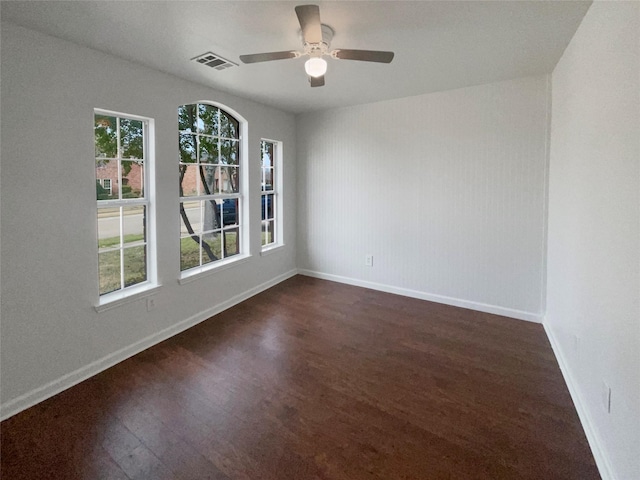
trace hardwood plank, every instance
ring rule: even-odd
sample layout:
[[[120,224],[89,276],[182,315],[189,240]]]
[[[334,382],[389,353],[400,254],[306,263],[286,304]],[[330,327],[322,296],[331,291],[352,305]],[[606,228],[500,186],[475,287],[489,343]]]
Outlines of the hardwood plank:
[[[346,480],[375,479],[600,479],[565,383],[541,325],[320,280],[296,276],[36,406],[1,423],[1,478],[20,479],[173,479],[266,480],[301,479]]]

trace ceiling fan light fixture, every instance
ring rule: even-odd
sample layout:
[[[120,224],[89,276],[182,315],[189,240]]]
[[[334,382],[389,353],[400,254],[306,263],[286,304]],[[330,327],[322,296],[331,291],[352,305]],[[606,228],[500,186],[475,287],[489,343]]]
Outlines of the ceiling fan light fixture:
[[[327,69],[327,62],[323,58],[317,57],[313,57],[305,62],[305,70],[307,74],[312,77],[318,77],[322,76],[326,73]]]

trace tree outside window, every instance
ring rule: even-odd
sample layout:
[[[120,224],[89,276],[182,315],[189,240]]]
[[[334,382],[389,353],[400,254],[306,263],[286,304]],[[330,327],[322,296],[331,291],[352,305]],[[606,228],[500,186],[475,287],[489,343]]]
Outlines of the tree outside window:
[[[199,103],[180,106],[178,110],[179,132],[178,136],[179,158],[179,184],[181,229],[180,236],[180,267],[182,271],[200,268],[240,254],[242,224],[240,216],[242,199],[240,185],[240,122],[221,108],[209,104]]]

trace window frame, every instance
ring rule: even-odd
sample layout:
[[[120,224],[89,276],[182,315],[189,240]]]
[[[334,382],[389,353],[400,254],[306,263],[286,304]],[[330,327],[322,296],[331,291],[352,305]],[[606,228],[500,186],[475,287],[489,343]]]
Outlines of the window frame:
[[[190,102],[179,105],[177,110],[178,116],[178,137],[185,134],[192,134],[197,136],[216,137],[221,141],[232,140],[237,140],[238,147],[237,176],[239,183],[238,191],[231,193],[196,194],[187,196],[179,194],[179,207],[185,202],[194,201],[198,202],[216,200],[237,199],[236,216],[240,220],[237,224],[225,227],[223,219],[219,228],[220,232],[237,229],[237,237],[238,253],[230,256],[208,262],[203,264],[202,246],[199,251],[200,258],[199,265],[182,270],[182,248],[180,247],[179,283],[182,284],[226,268],[230,265],[238,263],[250,257],[249,248],[249,240],[250,226],[248,220],[248,169],[247,121],[233,109],[223,104],[208,100],[200,101]],[[196,105],[197,116],[199,119],[199,104],[218,109],[237,121],[238,139],[222,136],[220,121],[217,135],[200,132],[191,132],[180,129],[179,118],[180,109],[189,105]],[[182,230],[184,223],[180,217],[181,232],[179,237],[180,241],[193,235],[183,235]],[[177,156],[179,165],[183,164],[180,155],[180,147],[178,146]],[[199,152],[197,152],[195,165],[200,165]],[[199,233],[195,231],[194,235],[198,236],[202,233],[202,228]],[[199,244],[202,245],[202,237]]]
[[[118,216],[120,242],[117,248],[120,252],[120,288],[100,295],[100,288],[98,284],[98,301],[95,307],[98,312],[103,311],[144,296],[152,295],[159,286],[157,279],[156,235],[155,166],[155,151],[154,120],[148,117],[98,108],[93,108],[94,140],[95,144],[95,124],[97,116],[116,117],[118,127],[122,119],[142,122],[143,149],[142,168],[143,173],[142,198],[122,198],[123,193],[122,182],[118,181],[118,199],[96,200],[96,241],[98,265],[98,282],[100,282],[100,264],[99,257],[100,253],[98,224],[100,210],[107,208],[119,208],[120,212]],[[141,206],[146,209],[145,218],[145,239],[143,244],[146,248],[145,254],[146,280],[127,286],[124,282],[125,274],[123,267],[124,260],[122,252],[132,246],[124,244],[124,219],[123,208]],[[133,161],[122,156],[119,127],[117,133],[117,152],[116,157],[97,157],[94,151],[94,174],[97,178],[97,161],[102,159],[117,160],[118,180],[121,178],[122,161]],[[109,194],[113,196],[113,179],[109,177]],[[104,178],[99,182],[104,185]],[[116,247],[111,250],[116,252]]]
[[[283,231],[283,149],[283,141],[262,138],[260,142],[260,214],[261,227],[260,229],[261,243],[261,255],[266,255],[279,248],[284,246]],[[265,202],[262,198],[268,195],[273,195],[273,204],[272,206],[273,218],[266,220],[262,218],[263,214],[263,206]],[[263,144],[266,142],[273,145],[273,158],[270,167],[265,168],[263,158]],[[274,241],[267,244],[263,244],[263,233],[265,225],[268,221],[272,221],[274,225],[273,229]],[[265,170],[272,169],[272,188],[269,190],[263,190],[263,185],[265,185]]]

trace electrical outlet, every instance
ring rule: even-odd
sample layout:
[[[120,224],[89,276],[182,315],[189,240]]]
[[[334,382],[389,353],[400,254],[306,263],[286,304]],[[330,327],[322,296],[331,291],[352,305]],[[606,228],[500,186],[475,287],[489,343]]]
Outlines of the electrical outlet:
[[[369,254],[365,256],[365,266],[373,267],[373,255]]]
[[[149,312],[155,309],[156,306],[154,297],[147,297],[146,303],[147,311]]]
[[[603,407],[607,413],[611,414],[611,389],[606,382],[602,382],[602,399]]]

